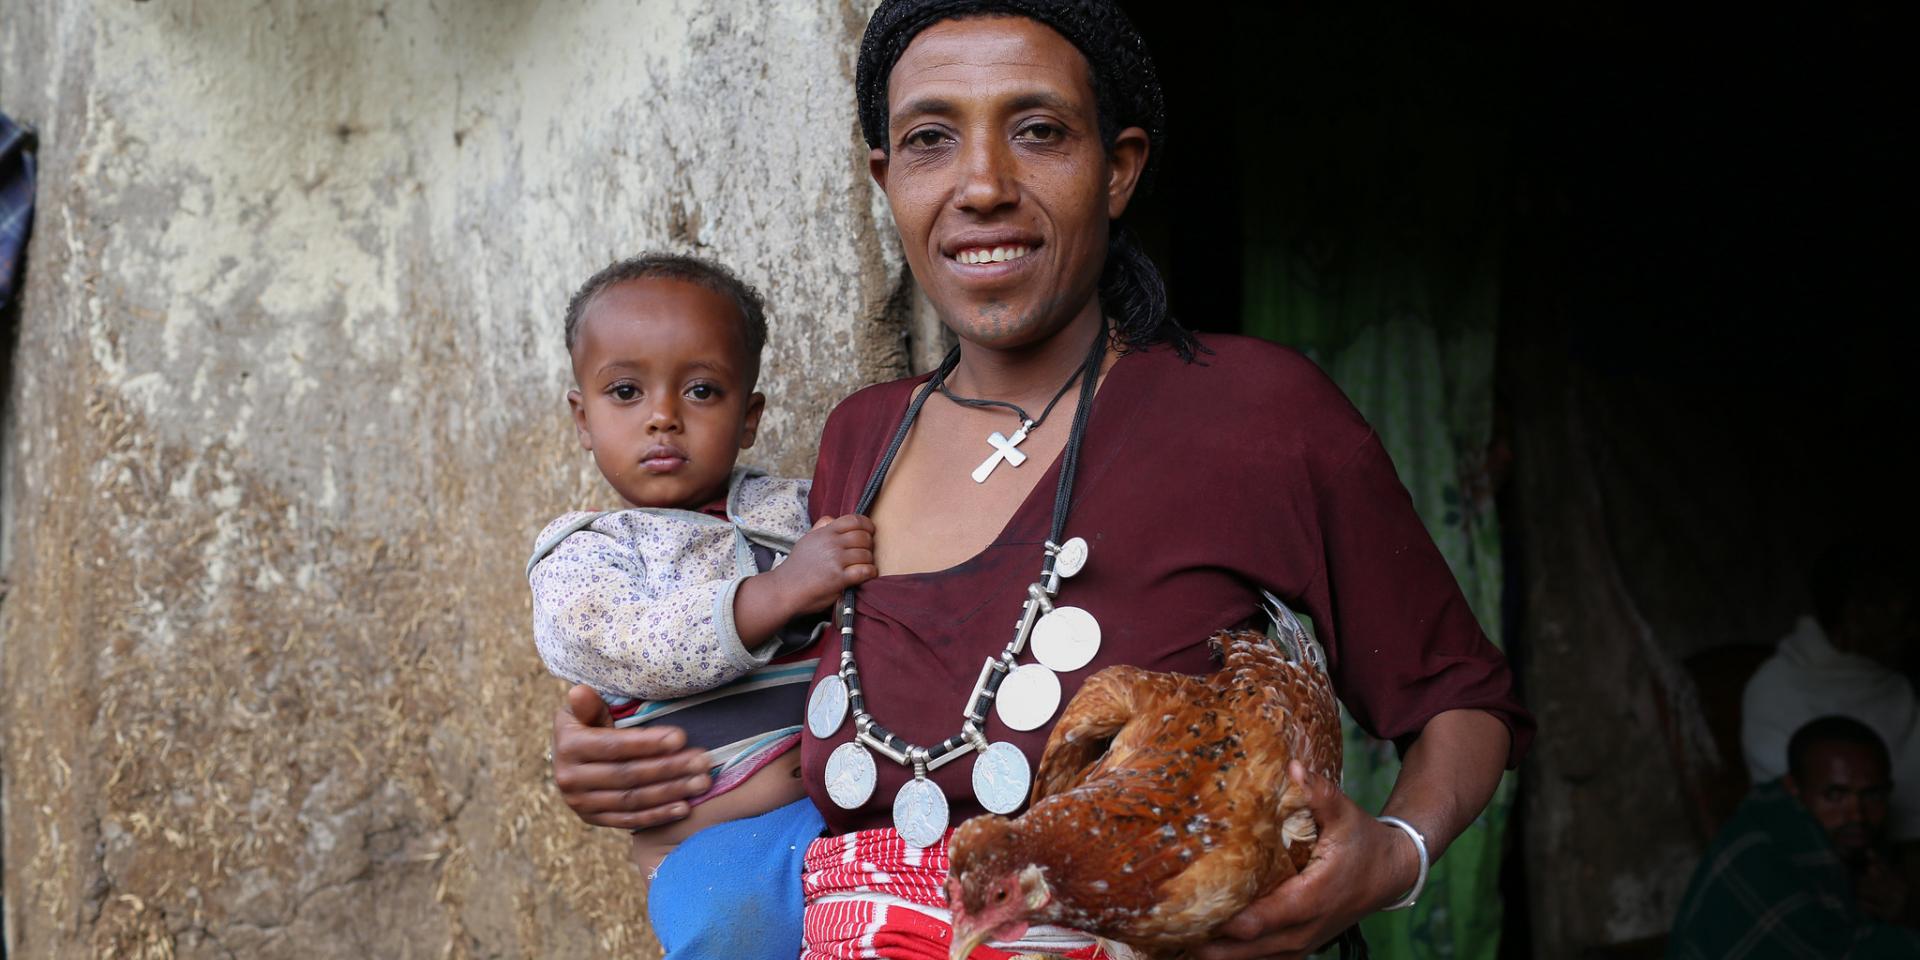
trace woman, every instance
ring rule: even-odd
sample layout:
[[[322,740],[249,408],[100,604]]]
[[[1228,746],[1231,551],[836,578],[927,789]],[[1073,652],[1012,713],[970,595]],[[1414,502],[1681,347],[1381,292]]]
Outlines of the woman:
[[[1206,637],[1248,620],[1265,588],[1313,616],[1340,696],[1363,726],[1406,747],[1404,770],[1385,811],[1414,829],[1379,823],[1325,782],[1309,783],[1322,835],[1311,867],[1237,916],[1203,958],[1297,956],[1412,891],[1423,868],[1485,807],[1502,769],[1523,753],[1532,723],[1513,697],[1506,663],[1483,637],[1369,427],[1312,364],[1282,348],[1234,337],[1195,338],[1171,323],[1157,274],[1115,224],[1148,172],[1162,126],[1161,96],[1144,45],[1119,12],[1101,0],[896,0],[876,11],[863,44],[857,81],[872,175],[886,193],[914,277],[961,344],[936,375],[863,389],[834,412],[824,432],[811,505],[816,518],[867,508],[875,524],[878,577],[852,596],[853,658],[844,668],[827,647],[818,681],[856,693],[852,710],[827,707],[803,746],[806,783],[834,835],[815,844],[818,855],[890,870],[944,870],[938,830],[982,811],[970,779],[987,743],[1006,744],[1032,765],[1061,703],[1095,670],[1118,663],[1201,674],[1210,670]],[[670,822],[702,783],[699,756],[680,751],[672,733],[603,730],[590,694],[576,689],[555,723],[556,779],[574,810],[591,823],[636,828]],[[999,706],[969,731],[985,660],[1003,655],[1041,572],[1085,560],[1049,600],[1084,609],[1099,626],[1090,663],[1057,671],[1029,670],[999,682]],[[810,873],[808,936],[817,955],[861,955],[853,942],[895,939],[877,955],[912,955],[927,912],[899,901],[928,878],[900,877],[901,890],[856,896]],[[1048,549],[1075,537],[1088,547],[1069,562]],[[879,746],[848,747],[860,726],[880,731]],[[919,853],[871,863],[904,842]]]

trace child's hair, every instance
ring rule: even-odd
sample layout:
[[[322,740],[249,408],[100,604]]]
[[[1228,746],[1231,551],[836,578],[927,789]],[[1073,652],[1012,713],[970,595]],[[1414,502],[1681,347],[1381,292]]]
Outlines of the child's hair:
[[[767,335],[763,300],[759,292],[723,265],[709,259],[688,255],[651,252],[610,264],[589,278],[570,298],[565,314],[564,329],[566,347],[571,352],[576,343],[579,324],[588,307],[601,292],[617,284],[642,279],[666,279],[692,283],[732,298],[739,311],[747,361],[747,389],[751,390],[757,381],[760,357]]]

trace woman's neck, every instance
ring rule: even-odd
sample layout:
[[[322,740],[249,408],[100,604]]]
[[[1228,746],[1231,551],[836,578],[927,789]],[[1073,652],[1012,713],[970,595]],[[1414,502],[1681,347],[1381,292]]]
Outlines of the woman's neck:
[[[959,363],[946,380],[950,389],[967,396],[1016,402],[1052,395],[1085,362],[1094,338],[1102,329],[1100,310],[1097,298],[1064,327],[1040,342],[1013,348],[996,348],[961,340]]]

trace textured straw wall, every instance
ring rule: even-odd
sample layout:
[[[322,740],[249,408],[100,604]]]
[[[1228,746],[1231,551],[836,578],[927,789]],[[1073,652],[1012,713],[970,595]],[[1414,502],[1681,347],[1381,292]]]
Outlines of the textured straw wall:
[[[655,246],[708,253],[733,263],[771,295],[773,328],[765,381],[771,409],[758,462],[803,473],[826,410],[854,387],[905,368],[906,302],[892,229],[866,178],[851,105],[852,60],[868,0],[327,0],[0,1],[0,107],[42,133],[40,207],[7,404],[4,454],[4,605],[0,613],[5,928],[11,957],[554,957],[601,949],[653,955],[620,836],[581,827],[550,792],[541,757],[558,691],[531,651],[522,563],[532,534],[558,510],[605,499],[565,422],[558,314],[569,288],[612,257]]]

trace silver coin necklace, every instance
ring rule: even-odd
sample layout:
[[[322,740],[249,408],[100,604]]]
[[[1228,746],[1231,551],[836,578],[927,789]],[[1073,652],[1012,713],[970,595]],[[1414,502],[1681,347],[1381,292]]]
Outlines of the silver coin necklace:
[[[925,848],[944,835],[951,816],[945,795],[927,774],[973,753],[972,790],[981,807],[998,814],[1012,813],[1026,801],[1033,775],[1026,756],[1010,742],[989,742],[983,730],[990,708],[1009,729],[1031,732],[1049,722],[1059,709],[1063,692],[1057,673],[1083,668],[1097,654],[1101,639],[1098,621],[1083,608],[1054,604],[1062,582],[1081,572],[1088,559],[1088,543],[1079,536],[1063,540],[1078,457],[1108,339],[1104,322],[1085,361],[1036,421],[1008,403],[953,397],[943,385],[960,358],[955,348],[911,402],[861,495],[855,513],[868,514],[890,467],[926,400],[936,389],[963,405],[1008,406],[1021,416],[1023,426],[973,474],[978,483],[1004,458],[1017,467],[1026,457],[1014,448],[1077,380],[1080,386],[1078,405],[1061,459],[1049,537],[1045,544],[1038,579],[1029,585],[1013,637],[998,655],[986,659],[962,711],[960,731],[932,747],[913,744],[884,727],[867,711],[854,652],[854,618],[857,589],[846,590],[839,605],[841,650],[838,670],[818,681],[810,696],[807,713],[808,730],[817,740],[833,736],[851,715],[856,736],[830,753],[824,774],[828,796],[841,808],[856,809],[870,801],[879,780],[875,755],[912,769],[913,776],[894,797],[891,819],[905,843]],[[1031,644],[1033,662],[1019,662]]]

